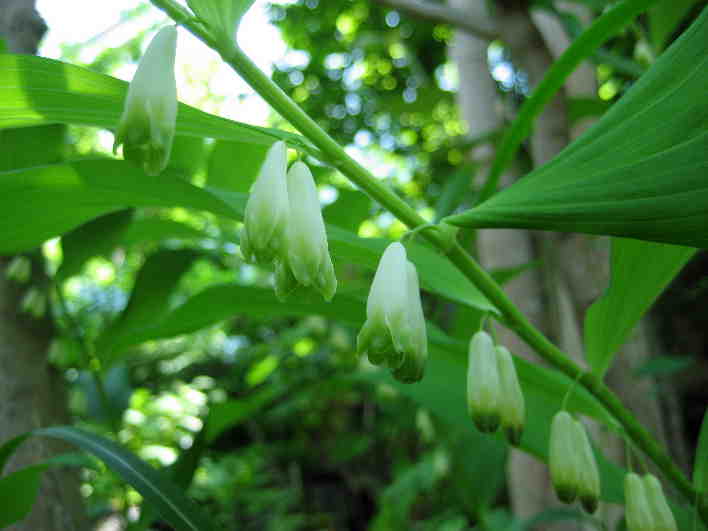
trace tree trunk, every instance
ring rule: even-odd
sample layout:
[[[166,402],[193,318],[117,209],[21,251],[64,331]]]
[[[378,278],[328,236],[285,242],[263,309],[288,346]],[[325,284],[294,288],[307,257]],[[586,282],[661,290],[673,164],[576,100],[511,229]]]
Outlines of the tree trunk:
[[[21,300],[31,285],[46,293],[47,280],[40,252],[36,254],[29,283],[19,284],[5,276],[5,267],[9,259],[0,257],[0,442],[39,427],[66,423],[69,419],[62,377],[48,365],[47,354],[53,331],[49,311],[40,319],[19,311]],[[24,521],[9,527],[9,531],[60,531],[89,529],[80,498],[77,471],[53,468],[44,473],[40,492],[32,511]],[[0,38],[5,40],[8,51],[15,53],[36,53],[38,44],[46,29],[44,22],[35,9],[34,0],[0,0]],[[5,473],[42,461],[67,449],[64,445],[40,438],[31,438],[13,456]]]

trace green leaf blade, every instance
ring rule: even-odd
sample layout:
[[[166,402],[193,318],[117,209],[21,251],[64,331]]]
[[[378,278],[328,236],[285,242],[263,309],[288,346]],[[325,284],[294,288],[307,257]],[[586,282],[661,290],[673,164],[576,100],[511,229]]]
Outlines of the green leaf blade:
[[[636,324],[667,285],[694,254],[697,249],[664,244],[616,238],[612,240],[611,263],[611,280],[607,292],[590,307],[586,315],[585,324],[585,336],[586,358],[595,374],[602,377],[610,366],[615,353],[625,342]]]
[[[101,460],[124,480],[132,486],[152,505],[157,509],[161,516],[179,531],[210,531],[216,529],[199,507],[175,485],[166,479],[156,470],[117,444],[109,440],[72,427],[62,426],[35,430],[34,434],[59,439],[72,444],[92,454]]]

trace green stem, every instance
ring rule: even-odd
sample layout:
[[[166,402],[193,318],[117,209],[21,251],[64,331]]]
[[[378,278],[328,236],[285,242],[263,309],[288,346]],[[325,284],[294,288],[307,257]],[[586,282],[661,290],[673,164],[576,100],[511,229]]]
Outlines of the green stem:
[[[642,449],[689,500],[694,500],[696,492],[681,470],[675,465],[665,450],[641,424],[602,381],[572,361],[529,322],[487,272],[456,242],[453,246],[443,231],[427,230],[422,234],[455,264],[460,271],[492,302],[501,313],[506,323],[550,364],[584,386],[615,417],[638,447]],[[275,110],[320,149],[330,163],[355,184],[365,191],[411,229],[415,230],[428,222],[391,190],[382,184],[367,170],[350,157],[321,127],[294,102],[233,43],[217,42],[210,33],[203,28],[193,16],[172,0],[151,0],[155,5],[220,54],[223,59]]]

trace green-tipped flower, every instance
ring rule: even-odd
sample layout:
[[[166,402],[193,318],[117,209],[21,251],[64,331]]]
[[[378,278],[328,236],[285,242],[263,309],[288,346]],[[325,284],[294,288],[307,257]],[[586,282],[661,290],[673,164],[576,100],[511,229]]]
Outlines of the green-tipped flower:
[[[469,347],[467,382],[467,395],[468,409],[478,429],[483,432],[491,433],[497,430],[501,421],[500,409],[501,399],[501,392],[496,350],[491,337],[485,331],[479,331],[472,337]]]
[[[560,411],[554,416],[551,426],[550,436],[549,463],[551,479],[558,498],[565,503],[572,503],[577,498],[579,487],[579,469],[578,448],[576,447],[577,433],[574,419],[565,411]]]
[[[329,252],[325,228],[317,195],[317,190],[309,168],[303,163],[298,161],[292,165],[287,175],[287,187],[289,203],[289,214],[285,235],[285,244],[280,267],[289,267],[296,282],[306,287],[315,287],[328,302],[336,292],[337,282]],[[280,272],[276,268],[276,294],[282,298],[295,286],[286,272]],[[279,275],[287,278],[278,278]]]
[[[113,151],[122,144],[125,158],[140,167],[149,175],[157,175],[165,169],[169,160],[176,125],[177,103],[176,82],[174,72],[177,32],[175,26],[168,26],[159,31],[150,44],[140,62],[132,81],[129,86],[122,115],[116,132]]]
[[[31,273],[31,261],[25,256],[18,255],[14,257],[7,266],[5,270],[5,276],[9,279],[19,283],[24,283],[29,280]]]
[[[662,487],[658,479],[651,474],[646,474],[643,478],[644,490],[650,508],[653,521],[653,531],[677,531],[677,525],[672,512],[665,498]]]
[[[576,430],[575,437],[575,445],[578,461],[578,474],[579,478],[578,489],[578,496],[584,509],[589,513],[594,513],[598,506],[600,495],[600,479],[595,456],[584,426],[579,420],[574,420]]]
[[[382,256],[373,280],[367,303],[367,319],[357,338],[357,351],[361,354],[366,353],[372,363],[389,367],[397,379],[406,382],[414,382],[422,378],[427,356],[427,339],[421,303],[417,273],[413,264],[407,261],[405,249],[400,243],[394,242],[387,247]]]
[[[629,473],[625,475],[624,485],[625,505],[625,518],[628,531],[654,531],[655,520],[653,512],[648,500],[644,483],[640,477],[634,473]]]
[[[499,377],[501,386],[500,405],[501,425],[510,444],[516,446],[520,443],[525,421],[525,400],[518,379],[514,364],[510,352],[503,346],[497,346],[496,349]]]
[[[22,299],[20,305],[21,311],[25,312],[37,319],[43,317],[46,311],[46,304],[47,302],[44,293],[35,287],[30,287]]]
[[[245,259],[250,262],[268,263],[277,258],[281,258],[284,249],[286,228],[289,214],[288,189],[286,177],[287,163],[287,149],[284,142],[278,141],[271,146],[267,153],[258,175],[250,190],[250,195],[245,208],[244,227],[241,233],[241,250]]]

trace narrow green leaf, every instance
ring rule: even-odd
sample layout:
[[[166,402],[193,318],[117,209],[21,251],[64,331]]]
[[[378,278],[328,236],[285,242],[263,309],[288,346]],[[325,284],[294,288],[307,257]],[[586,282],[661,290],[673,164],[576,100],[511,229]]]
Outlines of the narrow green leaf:
[[[484,200],[495,193],[502,172],[513,159],[521,143],[531,133],[533,122],[541,113],[546,104],[550,102],[563,85],[566,79],[583,61],[594,53],[601,45],[618,32],[638,15],[648,9],[657,0],[624,0],[606,11],[603,15],[596,19],[590,27],[580,35],[552,66],[527,100],[523,104],[516,119],[505,135],[499,148],[486,183],[481,192],[480,200]]]
[[[323,216],[327,224],[331,224],[342,228],[356,234],[362,222],[368,218],[371,212],[372,202],[370,198],[365,194],[359,191],[340,188],[338,191],[338,196],[337,200],[323,208]]]
[[[117,319],[103,332],[96,342],[96,346],[99,357],[110,363],[113,359],[114,348],[131,337],[139,337],[143,330],[150,329],[164,316],[169,313],[169,299],[182,276],[191,266],[193,262],[199,255],[194,250],[164,250],[158,251],[149,256],[139,271],[127,306]]]
[[[119,160],[87,160],[0,173],[0,210],[3,214],[3,222],[0,226],[0,253],[10,254],[33,248],[50,238],[60,235],[98,216],[127,207],[158,206],[168,207],[179,206],[206,211],[240,220],[241,214],[210,191],[194,186],[176,176],[168,169],[159,176],[151,177],[129,164]]]
[[[708,247],[708,182],[705,177],[708,166],[708,83],[708,7],[694,23],[654,64],[618,103],[611,108],[598,123],[551,161],[473,209],[446,219],[451,224],[469,227],[509,227],[613,235],[697,247]]]
[[[105,254],[111,251],[132,221],[133,209],[126,209],[101,216],[71,231],[61,238],[63,260],[56,274],[57,279],[61,281],[80,272],[82,267],[87,260],[94,256]]]
[[[617,351],[626,341],[629,335],[639,320],[654,302],[658,296],[696,251],[692,248],[628,239],[613,238],[611,253],[611,277],[608,291],[588,309],[584,325],[585,337],[586,357],[594,373],[602,377],[610,366]]]
[[[32,432],[37,435],[60,439],[77,446],[102,460],[106,465],[139,492],[147,502],[155,507],[163,518],[179,531],[207,531],[216,529],[197,505],[184,494],[182,490],[168,480],[159,472],[117,444],[105,438],[71,427],[66,426],[41,429]]]
[[[693,479],[693,483],[697,491],[704,495],[708,495],[708,408],[706,408],[701,427],[694,462]]]
[[[74,123],[109,129],[117,127],[128,85],[124,81],[80,67],[54,60],[34,56],[2,54],[0,58],[0,101],[4,102],[0,109],[0,128],[15,127],[57,123]],[[319,152],[308,141],[299,135],[279,130],[254,126],[214,116],[184,104],[179,104],[176,131],[177,135],[222,139],[261,145],[270,145],[276,140],[284,140],[290,145],[316,156]]]
[[[46,465],[35,465],[18,470],[6,476],[0,478],[0,528],[4,528],[25,518],[31,510],[38,495],[42,474],[47,467]]]
[[[686,370],[695,363],[695,359],[691,356],[659,356],[651,358],[641,366],[634,370],[634,374],[638,377],[648,376],[657,378],[671,376],[679,372]]]

